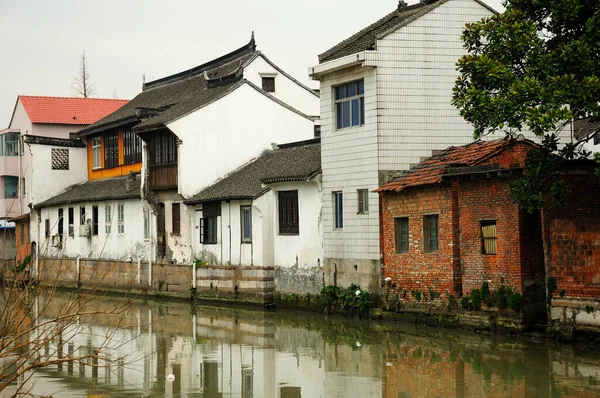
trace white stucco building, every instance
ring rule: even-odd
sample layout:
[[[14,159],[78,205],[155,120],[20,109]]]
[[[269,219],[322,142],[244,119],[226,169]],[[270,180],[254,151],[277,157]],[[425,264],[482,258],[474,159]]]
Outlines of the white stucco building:
[[[267,151],[220,180],[197,193],[185,201],[191,221],[193,257],[212,265],[275,266],[276,289],[302,294],[319,292],[322,284],[322,247],[321,212],[320,145],[318,139],[301,142],[285,144]]]
[[[254,36],[249,43],[234,51],[191,69],[144,84],[143,91],[125,106],[79,132],[89,140],[113,130],[130,130],[143,141],[141,196],[144,205],[151,209],[153,229],[150,240],[156,261],[191,263],[194,259],[194,210],[186,209],[184,200],[228,174],[244,163],[258,156],[274,142],[290,142],[313,138],[319,121],[319,98],[316,92],[303,85],[279,68],[256,48]]]
[[[322,147],[324,263],[326,283],[346,285],[358,283],[365,288],[376,290],[379,286],[380,253],[379,210],[378,195],[372,191],[388,180],[393,173],[419,163],[421,158],[431,156],[432,151],[473,141],[473,129],[451,104],[452,88],[457,75],[455,63],[464,52],[460,38],[466,24],[491,15],[494,11],[478,0],[442,0],[435,2],[427,1],[408,6],[403,2],[388,15],[319,55],[319,65],[309,68],[310,77],[320,82]]]

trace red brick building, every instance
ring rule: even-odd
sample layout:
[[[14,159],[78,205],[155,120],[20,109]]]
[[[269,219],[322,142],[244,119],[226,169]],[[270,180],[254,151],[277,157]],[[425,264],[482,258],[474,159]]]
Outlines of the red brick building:
[[[510,182],[521,175],[526,154],[535,144],[526,140],[501,140],[490,142],[478,142],[460,147],[451,147],[435,155],[395,180],[380,187],[382,239],[383,277],[390,277],[393,291],[402,292],[418,291],[422,293],[437,292],[443,298],[450,294],[461,296],[482,285],[483,281],[490,281],[490,287],[493,291],[502,283],[524,294],[528,287],[544,281],[544,262],[540,213],[529,215],[513,202],[507,189]]]

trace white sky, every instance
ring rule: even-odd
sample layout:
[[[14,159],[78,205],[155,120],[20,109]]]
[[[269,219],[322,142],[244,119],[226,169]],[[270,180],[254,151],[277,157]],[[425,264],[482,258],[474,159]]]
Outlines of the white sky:
[[[91,77],[96,85],[97,97],[112,97],[115,90],[119,98],[131,99],[141,91],[142,75],[149,81],[196,66],[244,45],[249,41],[251,30],[255,32],[257,47],[284,70],[311,87],[319,87],[306,76],[308,67],[317,64],[317,55],[392,11],[397,5],[397,0],[305,0],[301,1],[279,0],[227,0],[217,1],[195,0],[105,0],[101,1],[79,0],[0,0],[0,129],[7,127],[18,95],[72,96],[71,81],[78,71],[81,53],[85,50]],[[486,0],[496,11],[501,9],[500,0]]]

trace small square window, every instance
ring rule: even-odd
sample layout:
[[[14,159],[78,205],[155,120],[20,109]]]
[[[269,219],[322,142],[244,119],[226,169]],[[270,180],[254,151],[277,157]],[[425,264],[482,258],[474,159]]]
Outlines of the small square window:
[[[334,229],[343,229],[343,192],[332,192],[333,199],[334,221]]]
[[[436,252],[438,249],[439,215],[428,215],[424,217],[423,233],[424,239],[424,252]]]
[[[496,226],[496,220],[485,220],[481,222],[481,230],[482,250],[482,254],[494,255],[497,253]]]
[[[275,93],[275,77],[262,77],[262,88],[267,92]]]
[[[408,229],[409,221],[407,217],[394,218],[395,243],[395,253],[407,253],[409,250],[409,240]]]
[[[53,148],[51,151],[51,156],[52,170],[69,170],[69,153],[68,149],[57,149]]]
[[[358,214],[365,214],[369,212],[369,202],[368,197],[369,191],[366,189],[361,189],[357,191],[358,193]]]
[[[250,206],[241,206],[241,239],[242,243],[250,243],[252,235],[251,208]]]

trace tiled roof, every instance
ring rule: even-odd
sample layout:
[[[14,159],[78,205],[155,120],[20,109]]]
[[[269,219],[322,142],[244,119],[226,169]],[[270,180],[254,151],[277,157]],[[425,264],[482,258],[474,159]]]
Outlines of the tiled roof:
[[[44,145],[56,146],[71,147],[76,147],[85,148],[86,144],[82,140],[78,139],[70,139],[50,137],[30,135],[25,135],[24,138],[25,143]]]
[[[265,151],[262,155],[248,163],[212,185],[207,187],[186,200],[185,204],[192,204],[220,200],[254,199],[270,189],[262,185],[264,184],[288,181],[306,181],[318,175],[321,170],[321,156],[319,140],[313,140],[296,144],[283,145],[278,149]]]
[[[126,104],[128,100],[93,98],[50,97],[42,96],[25,96],[21,95],[18,98],[32,123],[49,124],[78,125],[88,125],[112,113]]]
[[[376,49],[376,41],[405,25],[409,23],[448,1],[444,0],[433,1],[425,0],[412,5],[403,7],[396,9],[376,22],[363,29],[319,55],[319,62],[322,63],[367,50],[372,50]],[[480,0],[474,0],[495,14],[497,12]]]
[[[71,186],[61,193],[45,201],[35,205],[35,208],[41,208],[60,205],[87,202],[141,198],[140,190],[141,182],[140,173],[135,173],[135,179],[127,190],[127,176],[88,181],[84,183]]]
[[[341,42],[318,56],[320,63],[326,62],[362,51],[375,49],[377,39],[392,29],[396,29],[435,8],[448,0],[443,0],[430,4],[418,3],[398,9],[396,9],[384,17]]]
[[[134,98],[125,106],[80,131],[80,135],[88,135],[126,123],[135,124],[142,121],[136,128],[140,130],[147,130],[153,127],[158,126],[188,113],[221,97],[239,86],[242,75],[242,68],[260,54],[255,49],[254,37],[248,44],[228,54],[194,68],[144,84],[143,91]],[[148,109],[153,111],[154,117],[148,118],[140,113],[139,109]]]
[[[520,141],[503,139],[501,140],[485,142],[479,141],[464,146],[454,147],[450,147],[429,158],[393,181],[383,185],[375,191],[378,192],[399,192],[408,187],[436,184],[442,182],[442,176],[447,169],[461,167],[470,167],[480,165],[492,156],[512,146],[517,142],[523,142],[533,146],[533,142],[526,140]]]

